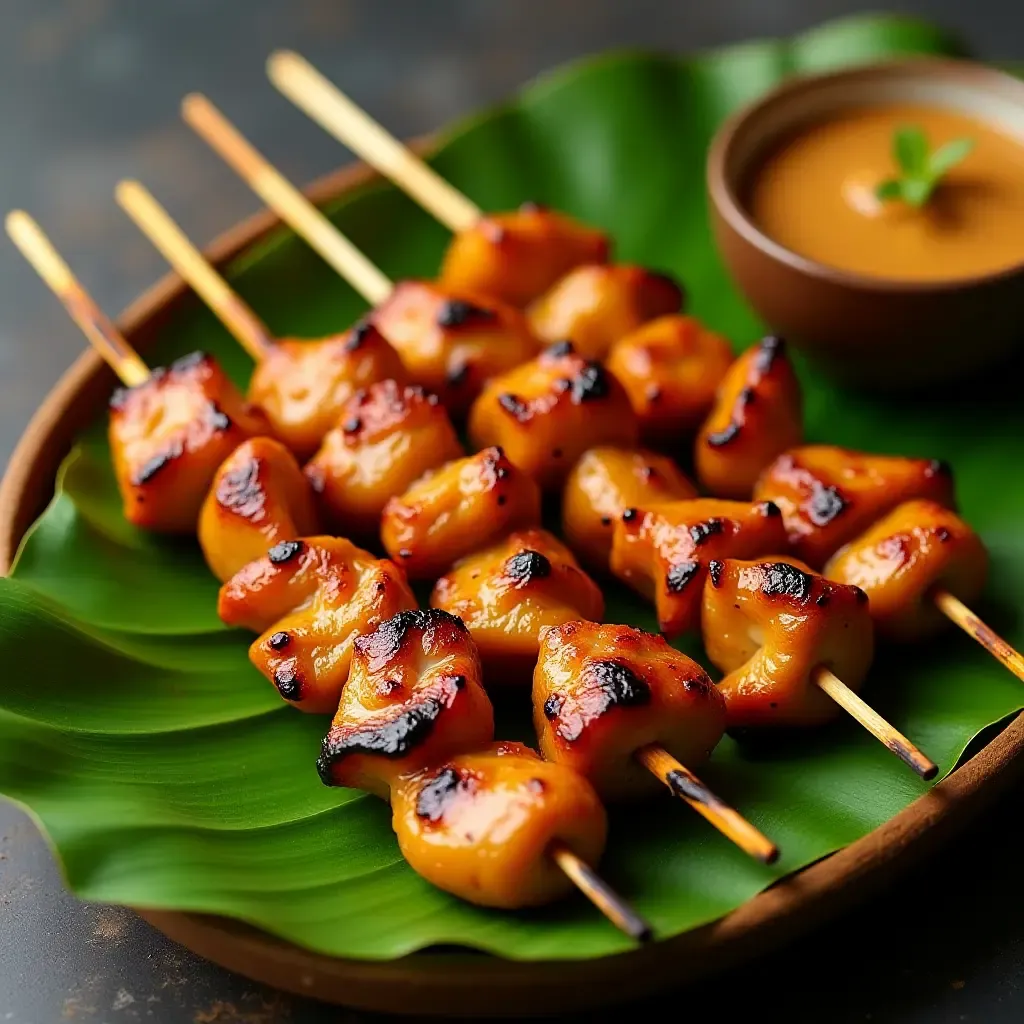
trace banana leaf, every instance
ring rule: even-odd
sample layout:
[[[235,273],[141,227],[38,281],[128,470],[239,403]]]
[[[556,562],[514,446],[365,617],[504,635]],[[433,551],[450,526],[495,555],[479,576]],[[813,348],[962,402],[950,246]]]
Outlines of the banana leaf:
[[[323,788],[313,767],[324,722],[288,709],[246,660],[247,636],[224,628],[215,616],[215,586],[193,542],[160,540],[131,529],[121,516],[101,422],[70,454],[57,481],[55,499],[25,540],[12,575],[0,583],[0,791],[27,807],[50,838],[71,889],[88,900],[225,914],[322,953],[382,960],[443,943],[520,959],[589,958],[618,952],[630,944],[580,897],[533,913],[493,912],[462,903],[417,878],[400,857],[384,804],[362,793]],[[724,272],[709,235],[702,166],[709,139],[725,115],[792,73],[910,54],[956,54],[957,42],[929,25],[896,18],[860,18],[824,26],[793,40],[758,42],[697,56],[610,54],[560,70],[448,133],[434,160],[441,172],[487,208],[508,208],[530,198],[568,211],[613,232],[619,256],[673,272],[687,282],[693,312],[744,348],[762,330]],[[666,937],[720,917],[777,879],[860,837],[919,797],[926,786],[851,721],[818,732],[744,747],[725,739],[701,774],[783,847],[783,860],[772,869],[753,863],[685,807],[669,798],[615,812],[602,871]],[[1007,473],[1024,435],[1024,412],[1011,389],[970,390],[902,403],[844,393],[803,366],[809,438],[862,448],[948,458],[957,472],[962,508],[992,549],[994,572],[982,610],[1018,647],[1024,639],[1024,480]],[[949,772],[975,734],[1021,707],[1024,688],[967,638],[953,632],[921,648],[879,654],[867,690],[874,704]],[[320,336],[349,324],[364,305],[303,243],[281,230],[229,267],[230,279],[279,334]],[[433,274],[447,238],[443,230],[391,187],[376,186],[345,197],[329,210],[337,223],[393,277]],[[193,303],[164,328],[154,359],[201,348],[213,352],[243,384],[252,367],[209,313]],[[608,586],[608,619],[653,627],[650,611],[621,588]],[[499,735],[529,739],[523,714],[499,718]]]

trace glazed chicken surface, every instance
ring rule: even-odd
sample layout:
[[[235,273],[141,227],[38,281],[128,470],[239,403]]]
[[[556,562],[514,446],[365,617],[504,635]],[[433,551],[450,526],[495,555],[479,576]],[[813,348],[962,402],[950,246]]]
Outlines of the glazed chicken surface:
[[[361,321],[347,332],[318,341],[284,339],[275,343],[254,370],[248,393],[250,398],[267,416],[274,435],[283,442],[301,459],[306,460],[315,453],[323,438],[336,423],[346,402],[360,389],[390,378],[404,384],[407,377],[399,355],[374,326]]]
[[[569,766],[586,777],[604,799],[628,799],[659,791],[662,783],[633,756],[651,743],[660,745],[690,769],[704,762],[722,737],[725,726],[725,702],[706,672],[694,661],[672,648],[664,638],[627,626],[574,621],[544,631],[534,677],[533,698],[535,726],[544,758]]]
[[[799,444],[803,437],[802,397],[799,383],[786,354],[784,342],[776,337],[767,337],[741,355],[730,368],[721,382],[714,405],[700,431],[695,444],[694,459],[698,478],[704,487],[717,496],[738,500],[749,500],[761,472],[782,452]]]
[[[278,542],[320,532],[312,489],[291,452],[281,442],[265,437],[257,437],[244,442],[224,462],[217,471],[199,516],[198,539],[211,571],[223,584],[247,564],[261,557]]]
[[[327,521],[344,534],[368,540],[378,537],[381,512],[391,497],[402,493],[427,471],[464,454],[448,415],[436,396],[415,385],[405,386],[386,380],[356,393],[345,405],[337,426],[326,435],[320,449],[304,470],[319,498],[322,513]]]
[[[384,509],[381,524],[381,537],[388,554],[414,579],[436,579],[458,560],[499,540],[515,529],[539,525],[541,514],[541,493],[534,480],[514,466],[499,447],[492,446],[465,458],[450,462],[428,473],[401,495],[390,499]]]
[[[596,863],[604,850],[607,828],[606,813],[596,793],[584,778],[563,765],[541,760],[533,751],[519,743],[506,742],[455,756],[398,783],[393,790],[393,824],[403,855],[416,872],[439,887],[475,904],[512,909],[546,904],[571,892],[572,884],[551,855],[554,844],[561,843],[590,864]]]
[[[560,278],[579,265],[605,263],[609,257],[610,241],[606,234],[565,215],[534,203],[525,203],[516,211],[485,215],[472,227],[455,235],[445,255],[439,280],[443,287],[494,296],[514,306],[523,307],[554,285]]]
[[[553,535],[541,529],[517,531],[492,546],[460,560],[435,586],[429,603],[463,619],[479,649],[489,684],[528,686],[537,657],[540,634],[543,628],[578,619],[600,620],[605,606],[601,590],[579,566],[569,549]]]
[[[219,466],[244,440],[269,432],[264,415],[246,401],[212,357],[198,352],[179,359],[166,368],[154,369],[148,379],[135,387],[117,389],[111,398],[108,434],[114,470],[127,521],[140,528],[163,533],[195,533],[201,508]]]
[[[698,491],[669,457],[642,449],[607,447],[596,447],[583,453],[567,479],[562,495],[562,519],[563,537],[584,565],[596,571],[608,572],[614,524],[627,508],[695,498]]]
[[[798,557],[819,570],[831,555],[903,502],[921,498],[954,507],[953,475],[948,465],[936,460],[865,454],[834,446],[816,445],[796,448],[781,455],[763,472],[754,490],[755,499],[772,501],[781,509],[792,549]]]
[[[370,314],[371,321],[397,350],[410,380],[437,394],[452,416],[463,416],[488,379],[497,376],[534,357],[542,347],[519,309],[476,293],[450,290],[428,281],[407,280],[398,283],[388,298]]]
[[[469,416],[469,435],[475,449],[499,445],[513,463],[536,480],[545,491],[560,487],[581,454],[588,448],[600,445],[634,445],[637,438],[637,423],[623,386],[598,363],[581,356],[570,343],[554,345],[535,359],[489,382],[474,404]]]
[[[666,315],[650,321],[613,343],[606,360],[607,369],[624,385],[639,422],[642,441],[655,447],[679,448],[683,440],[693,436],[714,405],[717,390],[733,361],[732,349],[724,338],[706,328],[696,318],[679,315]]]
[[[826,565],[823,573],[831,579],[861,588],[868,595],[870,611],[879,634],[897,642],[922,641],[950,624],[931,598],[938,587],[971,605],[982,593],[987,575],[988,557],[984,544],[968,524],[942,504],[918,499],[899,506],[837,552]]]
[[[702,498],[627,509],[614,525],[611,568],[614,575],[654,603],[660,630],[669,637],[699,628],[702,590],[711,560],[735,557],[751,558],[785,549],[785,531],[779,509],[770,502],[747,503]]]
[[[795,559],[775,557],[766,561],[727,560],[712,562],[704,589],[702,624],[705,649],[712,662],[727,675],[717,685],[726,702],[727,728],[806,727],[824,724],[842,714],[840,707],[812,681],[820,665],[832,670],[852,691],[861,689],[873,657],[873,627],[866,594],[857,587],[826,580]]]
[[[490,744],[494,733],[493,710],[482,684],[480,660],[468,630],[458,618],[438,609],[402,611],[354,639],[350,673],[329,731],[323,741],[318,769],[324,784],[360,788],[387,799],[401,793],[400,777]]]
[[[250,647],[249,658],[258,670],[272,682],[285,700],[308,713],[327,714],[334,712],[348,675],[355,640],[400,612],[417,608],[403,572],[389,560],[379,559],[344,539],[323,536],[279,542],[263,557],[247,565],[221,588],[217,610],[223,622],[262,634]]]
[[[668,276],[633,264],[603,264],[578,266],[529,306],[528,319],[534,334],[544,342],[552,344],[570,340],[584,358],[601,360],[605,358],[612,345],[649,320],[680,312],[684,301],[683,288]]]

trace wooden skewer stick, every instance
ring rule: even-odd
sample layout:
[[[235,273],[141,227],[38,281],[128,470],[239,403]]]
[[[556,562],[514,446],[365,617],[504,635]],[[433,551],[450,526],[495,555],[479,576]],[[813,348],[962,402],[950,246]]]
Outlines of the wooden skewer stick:
[[[28,261],[61,302],[95,349],[115,372],[126,386],[136,386],[146,381],[150,375],[148,367],[131,347],[110,319],[104,314],[74,275],[35,220],[24,211],[15,210],[8,213],[5,221],[8,234]]]
[[[182,112],[185,120],[239,175],[273,210],[301,236],[372,305],[379,305],[392,291],[393,283],[323,215],[306,197],[271,165],[203,95],[192,94],[183,101]]]
[[[481,217],[481,210],[354,103],[302,57],[291,51],[279,51],[269,58],[267,68],[270,79],[279,90],[331,134],[381,173],[393,181],[439,221],[456,233],[474,227]]]
[[[975,640],[1016,676],[1024,682],[1024,656],[990,628],[957,598],[946,590],[940,589],[932,595],[940,611]]]
[[[750,856],[766,864],[773,864],[779,857],[779,848],[735,810],[710,791],[705,784],[660,745],[652,744],[637,751],[635,755],[642,765],[667,786],[672,793],[685,801],[724,835]]]
[[[560,841],[556,841],[549,849],[550,854],[560,868],[591,902],[618,928],[633,939],[643,942],[652,938],[653,931],[650,925],[585,862]]]
[[[927,781],[935,777],[939,768],[907,738],[875,711],[840,679],[826,667],[819,666],[812,677],[814,683],[818,686],[889,749],[908,765],[923,779]]]
[[[249,306],[230,287],[224,279],[195,247],[152,195],[140,182],[127,180],[119,182],[115,190],[116,200],[172,266],[200,296],[256,362],[262,361],[273,345],[273,338],[266,326]]]

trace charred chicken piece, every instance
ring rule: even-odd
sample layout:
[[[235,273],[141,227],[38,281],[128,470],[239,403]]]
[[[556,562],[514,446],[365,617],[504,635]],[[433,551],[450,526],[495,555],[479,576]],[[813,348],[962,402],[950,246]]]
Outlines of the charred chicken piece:
[[[453,416],[464,415],[487,380],[506,372],[534,357],[541,349],[541,343],[532,333],[524,315],[519,309],[475,293],[449,290],[427,281],[407,280],[397,284],[391,294],[371,315],[371,320],[396,349],[411,380],[437,394]]]
[[[678,448],[683,440],[693,436],[714,405],[716,392],[733,361],[732,349],[724,338],[707,329],[692,316],[668,315],[650,321],[613,344],[606,360],[607,369],[624,385],[639,422],[642,441],[656,447]]]
[[[534,722],[544,758],[569,766],[586,777],[605,800],[627,799],[658,792],[662,782],[633,756],[651,743],[659,745],[691,769],[705,762],[721,738],[725,727],[725,702],[707,674],[697,663],[672,648],[663,638],[626,626],[573,621],[543,632],[533,687]]]
[[[470,902],[486,906],[512,909],[546,904],[570,893],[573,885],[550,854],[557,844],[568,848],[589,864],[595,864],[604,850],[607,828],[606,813],[591,784],[566,766],[542,760],[523,744],[504,742],[476,752],[460,754],[399,782],[392,791],[393,824],[403,855],[414,870],[436,886]]]
[[[404,386],[389,380],[357,392],[346,404],[336,427],[326,435],[319,450],[304,470],[320,500],[324,516],[341,532],[364,539],[377,537],[382,510],[392,496],[402,493],[427,471],[464,454],[450,420],[436,396],[417,386]]]
[[[831,555],[897,506],[912,499],[927,499],[953,508],[954,494],[952,473],[947,464],[934,460],[865,454],[834,446],[804,446],[784,453],[765,469],[754,490],[755,499],[773,501],[782,511],[790,544],[797,556],[819,570]]]
[[[666,315],[679,313],[684,304],[684,291],[676,281],[666,275],[628,264],[579,265],[529,306],[528,318],[534,334],[544,342],[571,341],[586,359],[604,359],[612,345],[648,321]]]
[[[696,498],[697,490],[669,457],[641,449],[601,447],[589,449],[579,459],[565,484],[562,503],[563,534],[572,550],[589,569],[608,572],[614,524],[627,508]]]
[[[829,581],[795,559],[773,557],[772,561],[716,561],[711,565],[704,591],[702,624],[705,648],[711,661],[727,675],[718,684],[725,699],[728,728],[805,727],[821,725],[843,714],[839,705],[812,681],[820,665],[831,670],[854,692],[862,686],[873,656],[873,631],[867,596],[857,587]]]
[[[535,479],[544,490],[560,487],[579,456],[589,447],[606,444],[633,445],[637,437],[637,423],[622,385],[598,363],[582,358],[568,342],[550,347],[537,358],[490,382],[473,405],[469,419],[469,437],[476,448],[500,445],[514,464]]]
[[[264,436],[244,442],[220,466],[201,510],[198,528],[198,538],[209,567],[218,580],[225,582],[247,564],[263,556],[269,548],[281,541],[319,533],[313,491],[291,452],[278,441]]]
[[[719,388],[715,404],[700,431],[695,446],[695,465],[699,481],[715,495],[736,500],[748,500],[761,473],[780,453],[800,443],[803,436],[801,391],[797,378],[785,353],[784,341],[775,337],[767,337],[739,357],[728,371]]]
[[[495,545],[459,561],[449,573],[438,580],[431,597],[431,604],[461,617],[477,644],[489,682],[506,685],[528,685],[538,653],[539,636],[543,628],[578,619],[601,620],[604,604],[601,590],[579,567],[569,549],[548,532],[536,529],[517,532]]]
[[[931,597],[938,587],[971,605],[982,593],[987,574],[988,556],[981,539],[960,517],[936,502],[917,500],[902,504],[840,550],[828,562],[823,573],[831,579],[861,588],[868,595],[870,612],[880,635],[902,643],[923,640],[949,625],[949,620],[939,611]]]
[[[533,203],[525,203],[517,211],[485,215],[472,228],[455,235],[442,263],[440,282],[444,287],[494,296],[516,307],[523,307],[547,290],[572,269],[582,264],[598,264],[607,262],[610,246],[608,235],[565,215]]]
[[[745,503],[706,498],[627,509],[614,525],[611,572],[654,603],[660,630],[670,637],[699,627],[702,591],[711,561],[731,557],[753,557],[779,550],[785,546],[785,531],[778,508],[769,502]]]
[[[109,438],[115,475],[122,496],[125,518],[135,526],[162,533],[195,533],[201,508],[218,468],[242,441],[268,432],[268,424],[260,411],[249,405],[211,356],[198,352],[179,359],[166,368],[154,369],[149,378],[137,386],[115,390],[110,402]]]
[[[416,602],[402,571],[389,560],[380,560],[344,539],[320,536],[279,542],[263,557],[247,565],[220,589],[218,612],[223,622],[262,634],[249,649],[250,661],[272,682],[285,700],[308,713],[329,714],[335,710],[348,675],[355,639],[402,611],[416,609]]]
[[[414,579],[436,579],[458,559],[495,542],[512,530],[539,525],[541,516],[541,494],[536,482],[513,465],[500,448],[491,446],[471,456],[448,463],[428,473],[399,497],[392,497],[384,508],[381,524],[381,535],[386,552]]]
[[[318,769],[324,784],[360,788],[387,799],[399,777],[492,742],[494,729],[492,705],[482,686],[480,663],[474,643],[461,620],[445,612],[431,609],[423,611],[402,611],[355,639],[350,674],[331,726],[323,742]]]
[[[360,322],[347,332],[318,341],[286,339],[276,342],[255,369],[249,388],[249,399],[264,411],[275,434],[303,461],[314,454],[326,434],[335,424],[345,405],[357,390],[388,379],[404,383],[406,376],[401,359],[376,328],[365,322]]]

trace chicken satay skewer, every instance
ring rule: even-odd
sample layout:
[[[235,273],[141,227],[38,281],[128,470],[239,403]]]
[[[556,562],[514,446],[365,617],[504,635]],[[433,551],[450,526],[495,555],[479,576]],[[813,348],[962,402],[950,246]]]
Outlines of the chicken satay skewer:
[[[117,201],[170,264],[199,295],[256,363],[261,362],[273,346],[274,340],[268,328],[252,309],[230,286],[189,240],[147,189],[135,180],[123,180],[116,185],[115,194]]]
[[[296,187],[289,183],[204,96],[190,95],[181,106],[185,119],[242,179],[374,307],[366,318],[397,351],[411,380],[437,394],[452,413],[464,413],[487,379],[505,372],[535,356],[541,348],[522,311],[479,291],[419,280],[393,282],[350,242]]]
[[[69,268],[35,220],[25,211],[15,210],[8,213],[5,221],[7,233],[44,282],[61,302],[97,352],[114,371],[125,386],[132,387],[142,384],[150,377],[150,370],[109,318],[98,306]]]
[[[987,651],[1019,679],[1024,681],[1024,656],[988,626],[966,605],[950,592],[942,588],[938,588],[932,593],[932,598],[939,611],[975,640]]]

